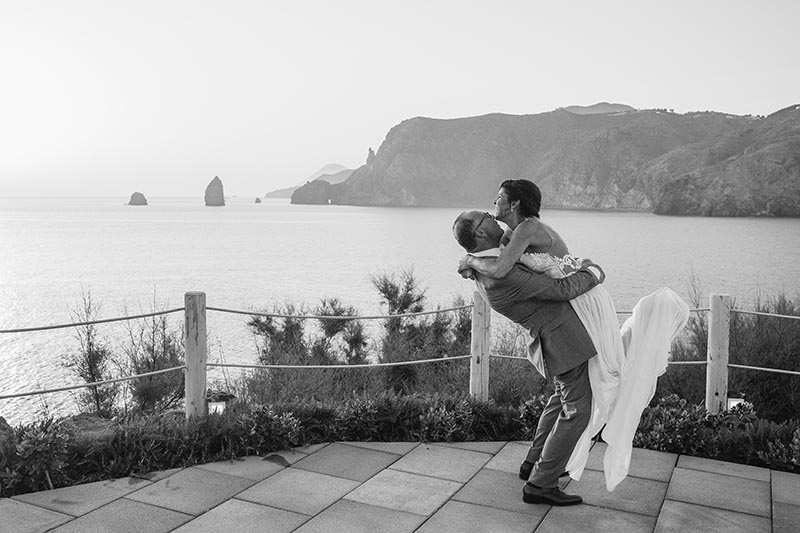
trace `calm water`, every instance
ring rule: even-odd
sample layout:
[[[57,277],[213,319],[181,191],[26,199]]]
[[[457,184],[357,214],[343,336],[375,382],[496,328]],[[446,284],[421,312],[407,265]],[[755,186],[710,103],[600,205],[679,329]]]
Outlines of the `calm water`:
[[[160,308],[181,307],[185,291],[205,291],[209,306],[251,310],[268,308],[288,301],[316,305],[323,296],[336,296],[364,314],[381,311],[379,299],[370,282],[373,275],[411,268],[426,289],[429,303],[447,306],[456,295],[471,296],[472,286],[454,272],[462,252],[451,236],[451,224],[461,209],[404,209],[334,206],[291,206],[287,200],[267,200],[261,204],[233,197],[225,208],[206,208],[200,199],[152,198],[148,207],[124,206],[124,199],[0,199],[0,330],[71,322],[85,292],[101,305],[100,318],[150,311],[155,303]],[[800,219],[724,219],[660,217],[643,213],[549,210],[542,217],[562,234],[573,253],[591,257],[607,271],[607,286],[620,310],[630,309],[640,297],[666,284],[687,298],[690,274],[694,273],[705,292],[728,292],[746,308],[756,294],[772,295],[780,290],[797,297],[800,275]],[[73,378],[61,365],[66,352],[76,347],[73,329],[50,332],[0,335],[0,394],[73,384]],[[242,317],[209,312],[208,324],[211,337],[210,360],[224,359],[228,362],[255,362],[255,346]],[[70,393],[28,399],[0,400],[0,414],[13,424],[35,417],[44,407],[56,413],[74,408]],[[114,343],[125,335],[125,326],[101,326],[100,334]],[[176,325],[183,318],[173,314]]]

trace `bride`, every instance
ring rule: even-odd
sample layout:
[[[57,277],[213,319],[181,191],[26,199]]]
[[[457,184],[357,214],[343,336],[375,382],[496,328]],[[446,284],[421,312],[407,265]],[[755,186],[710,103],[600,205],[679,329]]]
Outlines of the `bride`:
[[[664,288],[639,300],[630,318],[619,329],[616,311],[611,296],[601,284],[570,302],[595,346],[598,355],[589,360],[589,377],[592,390],[592,412],[588,425],[575,447],[566,468],[573,479],[580,479],[588,458],[592,438],[602,429],[602,438],[608,445],[604,459],[604,467],[607,490],[612,491],[628,474],[633,439],[642,411],[653,397],[657,377],[666,371],[668,353],[672,339],[685,326],[689,311],[688,305],[670,289]],[[582,260],[570,255],[566,244],[557,232],[539,220],[541,193],[535,184],[527,180],[506,180],[501,185],[495,202],[496,210],[495,218],[509,226],[502,240],[503,248],[498,257],[482,257],[467,255],[459,263],[459,271],[467,278],[471,269],[493,278],[503,278],[517,261],[536,271],[558,279],[579,270]],[[544,375],[540,347],[528,357],[540,373]],[[533,465],[527,460],[520,469],[521,476],[526,477]],[[532,346],[538,345],[535,339]]]

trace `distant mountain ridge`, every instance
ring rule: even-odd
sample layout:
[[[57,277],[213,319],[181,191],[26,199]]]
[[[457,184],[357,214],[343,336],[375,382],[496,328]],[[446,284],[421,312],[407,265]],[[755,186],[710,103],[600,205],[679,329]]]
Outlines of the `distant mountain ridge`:
[[[574,114],[599,114],[616,113],[637,111],[637,110],[629,105],[604,102],[601,102],[596,104],[588,106],[581,106],[575,105],[562,108],[565,110]]]
[[[349,177],[353,170],[336,163],[329,163],[324,166],[307,178],[301,183],[295,186],[271,191],[265,194],[264,198],[290,198],[294,192],[296,190],[307,183],[320,179],[322,179],[330,183],[340,183]]]
[[[390,130],[377,152],[341,183],[300,187],[291,202],[386,206],[485,206],[491,203],[500,182],[508,178],[526,178],[538,183],[543,193],[543,207],[560,208],[623,209],[649,210],[659,214],[721,216],[800,216],[800,106],[791,106],[765,117],[738,116],[715,112],[672,113],[666,110],[636,110],[616,103],[591,106],[595,112],[579,114],[566,108],[534,115],[511,115],[499,114],[444,120],[419,117],[403,121]]]

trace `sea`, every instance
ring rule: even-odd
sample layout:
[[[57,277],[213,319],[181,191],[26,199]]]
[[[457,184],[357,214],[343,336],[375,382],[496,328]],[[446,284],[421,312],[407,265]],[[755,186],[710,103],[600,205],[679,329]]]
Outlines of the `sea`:
[[[205,291],[208,306],[243,311],[271,311],[290,303],[311,313],[323,298],[334,297],[366,316],[386,312],[372,281],[379,275],[399,277],[410,270],[425,292],[427,308],[450,307],[456,297],[472,298],[474,285],[456,274],[457,263],[464,253],[451,236],[453,220],[464,209],[494,210],[490,203],[452,208],[392,208],[319,205],[291,205],[287,199],[228,198],[225,207],[205,207],[202,198],[153,198],[147,206],[127,206],[125,198],[0,198],[0,331],[75,322],[88,297],[97,309],[97,318],[108,318],[182,307],[186,291]],[[630,310],[638,299],[666,285],[691,302],[699,292],[701,307],[710,292],[732,294],[738,307],[747,309],[782,292],[796,299],[800,293],[800,219],[669,217],[640,212],[545,209],[541,219],[561,233],[573,254],[594,259],[607,273],[606,285],[620,311]],[[67,386],[78,382],[64,362],[79,348],[74,327],[44,332],[0,334],[0,395]],[[246,324],[248,316],[208,311],[209,362],[256,363],[257,345]],[[63,415],[76,410],[74,393],[62,392],[28,398],[0,399],[0,415],[13,425],[34,420],[44,414]],[[121,350],[130,332],[125,322],[98,326],[98,335],[115,350]],[[170,323],[180,328],[182,313],[170,315]]]

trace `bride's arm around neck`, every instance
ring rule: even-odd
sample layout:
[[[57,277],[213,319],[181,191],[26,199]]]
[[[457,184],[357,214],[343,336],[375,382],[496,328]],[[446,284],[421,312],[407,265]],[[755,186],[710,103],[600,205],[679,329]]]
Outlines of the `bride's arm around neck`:
[[[552,245],[552,240],[549,234],[538,220],[527,220],[517,226],[513,232],[509,241],[497,258],[471,258],[468,265],[478,272],[489,278],[501,278],[507,275],[526,250],[546,251]]]

